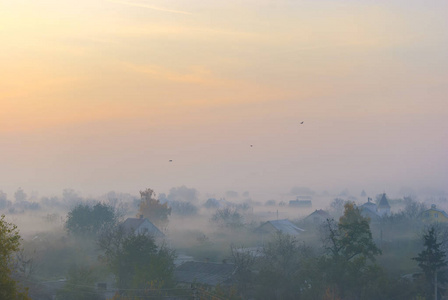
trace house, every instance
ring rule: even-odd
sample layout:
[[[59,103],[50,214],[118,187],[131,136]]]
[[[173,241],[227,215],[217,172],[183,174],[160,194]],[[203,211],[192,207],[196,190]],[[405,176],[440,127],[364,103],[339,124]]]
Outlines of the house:
[[[448,222],[448,216],[446,212],[440,209],[436,208],[436,204],[432,204],[430,209],[427,210],[422,213],[422,219],[427,222],[436,222],[443,223]]]
[[[360,206],[361,211],[362,210],[366,209],[371,211],[375,213],[377,213],[377,205],[374,203],[373,203],[371,198],[368,198],[368,202]]]
[[[377,206],[377,211],[380,216],[389,215],[390,215],[390,210],[391,208],[386,197],[386,194],[384,193],[381,198]]]
[[[377,210],[373,210],[367,206],[362,205],[359,209],[362,216],[370,219],[371,222],[378,222],[381,220],[381,216],[375,211]],[[374,203],[375,207],[377,206]]]
[[[383,194],[379,202],[378,201],[378,205],[373,202],[371,198],[368,198],[368,202],[363,204],[359,208],[361,213],[364,217],[368,217],[372,222],[379,221],[383,216],[391,214],[390,213],[390,206],[387,200],[386,195],[387,194]]]
[[[259,226],[255,231],[255,232],[259,233],[263,236],[265,235],[269,235],[273,234],[280,233],[288,235],[296,236],[300,235],[300,233],[305,231],[305,230],[298,227],[288,220],[286,219],[282,219],[284,220],[278,220],[268,221]]]
[[[306,217],[304,219],[305,222],[310,223],[319,224],[323,223],[328,219],[332,219],[333,217],[327,212],[323,210],[319,209],[320,210],[316,210],[312,213]]]
[[[367,217],[368,218],[373,222],[379,221],[381,218],[380,214],[377,211],[377,206],[374,202],[373,203],[371,198],[368,198],[368,202],[364,204],[359,207],[360,212],[363,217]]]
[[[174,277],[177,282],[181,284],[187,284],[189,285],[193,283],[206,284],[204,285],[215,286],[219,285],[221,286],[230,285],[232,282],[232,277],[237,267],[233,264],[221,263],[201,262],[189,261],[191,262],[186,262],[177,267],[174,271]]]
[[[138,218],[127,218],[121,225],[125,232],[132,232],[136,234],[147,234],[151,235],[156,238],[161,238],[165,236],[157,227],[146,218],[145,217],[144,219],[142,215]]]

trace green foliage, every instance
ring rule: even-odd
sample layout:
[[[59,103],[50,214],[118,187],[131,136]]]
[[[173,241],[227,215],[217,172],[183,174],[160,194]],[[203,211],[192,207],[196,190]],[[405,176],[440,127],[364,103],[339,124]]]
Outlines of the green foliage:
[[[325,248],[332,258],[337,260],[342,259],[349,261],[357,257],[365,259],[375,260],[375,255],[381,254],[381,250],[376,246],[373,240],[368,218],[362,216],[358,208],[354,204],[349,202],[344,205],[344,213],[341,217],[338,224],[336,225],[333,220],[327,220],[326,227],[327,232]]]
[[[322,279],[327,291],[329,290],[337,296],[344,299],[359,298],[363,291],[363,286],[372,281],[372,278],[376,278],[374,274],[379,270],[377,266],[368,264],[369,259],[373,263],[376,255],[381,254],[381,250],[377,248],[373,240],[368,219],[362,216],[358,208],[352,203],[349,202],[344,205],[344,214],[340,217],[338,225],[332,220],[327,220],[325,226],[326,234],[324,247],[328,255],[321,258],[319,262],[319,267],[323,272],[324,276]]]
[[[152,236],[144,234],[125,233],[121,227],[116,228],[116,229],[105,234],[100,238],[99,243],[100,248],[104,251],[103,259],[117,278],[117,287],[122,290],[131,289],[144,289],[151,285],[155,284],[161,287],[172,286],[173,282],[174,264],[175,253],[165,245],[158,246]]]
[[[264,248],[260,262],[260,269],[258,277],[257,299],[299,299],[303,290],[308,289],[309,285],[307,282],[306,268],[303,268],[306,260],[311,259],[312,255],[311,249],[303,244],[299,243],[295,238],[289,235],[278,234],[273,241]]]
[[[149,188],[144,191],[140,191],[141,200],[139,207],[138,215],[142,215],[150,220],[154,224],[157,226],[165,226],[168,222],[168,217],[171,213],[171,208],[166,204],[168,203],[161,204],[160,201],[155,198],[155,192]]]
[[[232,245],[231,250],[232,260],[236,267],[236,272],[235,270],[234,278],[237,283],[237,287],[238,291],[242,294],[246,294],[249,286],[253,284],[254,276],[251,269],[254,265],[256,261],[256,256],[252,253],[248,251],[244,250],[244,248],[237,248]]]
[[[20,236],[16,225],[6,222],[4,214],[0,218],[0,299],[29,299],[26,291],[21,291],[16,282],[16,281],[11,278],[12,272],[11,267],[11,263],[13,259],[13,255],[20,249]]]
[[[68,232],[72,234],[78,235],[91,236],[95,236],[101,232],[105,228],[114,226],[117,221],[117,215],[113,207],[101,203],[97,203],[93,207],[87,204],[79,204],[72,209],[68,214],[67,220],[65,226]]]
[[[416,261],[417,261],[419,266],[423,271],[427,279],[432,283],[434,283],[436,278],[436,273],[443,267],[447,266],[446,257],[446,253],[441,248],[443,242],[438,242],[436,229],[434,225],[429,227],[423,236],[424,244],[424,249],[419,253],[417,257],[411,258]],[[439,276],[438,281],[444,281],[446,280],[445,276]],[[442,272],[440,275],[444,275]]]
[[[76,300],[80,299],[89,300],[100,300],[105,298],[98,293],[95,288],[95,284],[96,278],[92,269],[87,267],[74,267],[69,270],[66,283],[62,290],[58,291],[56,299],[59,300]]]

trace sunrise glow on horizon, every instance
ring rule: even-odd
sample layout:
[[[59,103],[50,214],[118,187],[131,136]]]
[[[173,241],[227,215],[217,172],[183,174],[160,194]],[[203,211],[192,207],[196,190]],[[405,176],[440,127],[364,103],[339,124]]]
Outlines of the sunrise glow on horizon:
[[[133,192],[150,187],[161,193],[173,186],[185,185],[209,192],[228,189],[287,190],[296,185],[335,189],[371,187],[378,189],[398,189],[403,186],[446,188],[448,181],[448,133],[446,122],[448,115],[448,5],[446,1],[423,2],[419,1],[186,1],[70,0],[58,1],[0,0],[1,71],[0,104],[1,189],[11,193],[19,187],[44,193],[57,193],[68,187],[94,194],[115,190]]]

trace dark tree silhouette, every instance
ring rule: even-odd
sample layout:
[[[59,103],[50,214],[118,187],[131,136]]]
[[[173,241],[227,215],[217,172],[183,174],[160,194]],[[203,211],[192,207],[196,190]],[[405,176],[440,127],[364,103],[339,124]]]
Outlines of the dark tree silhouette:
[[[447,266],[446,258],[446,254],[441,248],[443,242],[438,242],[437,238],[437,234],[435,226],[430,226],[423,236],[424,244],[424,250],[417,255],[419,256],[412,258],[412,259],[417,261],[419,266],[423,271],[427,279],[431,281],[434,285],[435,289],[435,294],[437,294],[437,284],[440,279],[440,277],[438,281],[437,276],[439,271],[442,267]]]

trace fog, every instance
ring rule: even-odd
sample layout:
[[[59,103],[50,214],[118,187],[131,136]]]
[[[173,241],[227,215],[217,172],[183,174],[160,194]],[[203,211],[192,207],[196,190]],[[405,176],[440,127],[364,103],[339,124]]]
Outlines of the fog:
[[[21,238],[7,263],[7,273],[23,287],[28,286],[32,299],[81,299],[93,294],[100,299],[175,297],[182,299],[215,296],[219,299],[413,299],[418,296],[432,298],[434,275],[420,268],[416,258],[424,246],[421,238],[434,230],[444,252],[448,250],[448,214],[448,133],[446,122],[448,115],[448,2],[444,1],[275,1],[127,1],[47,0],[34,3],[25,0],[0,2],[1,73],[0,94],[0,215],[5,215],[1,227],[16,226]],[[238,265],[226,283],[182,282],[179,267],[207,261],[219,265]],[[146,219],[146,231],[153,225],[157,230],[143,237],[136,231],[124,234],[125,223]],[[352,224],[363,229],[365,250],[351,254],[350,242],[356,243],[356,232],[349,231]],[[290,231],[274,237],[265,231],[275,220]],[[139,262],[126,255],[135,250],[132,242],[147,247]],[[380,205],[384,196],[390,205],[385,214]],[[319,225],[308,221],[315,212],[321,219]],[[108,283],[99,294],[93,283]]]

